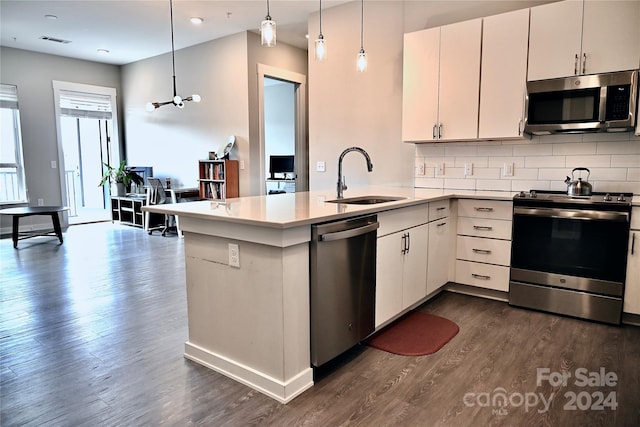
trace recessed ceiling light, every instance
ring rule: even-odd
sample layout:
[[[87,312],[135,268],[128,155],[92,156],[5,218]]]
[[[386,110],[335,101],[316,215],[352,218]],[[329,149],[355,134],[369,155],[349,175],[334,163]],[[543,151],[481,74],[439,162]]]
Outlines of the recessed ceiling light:
[[[110,51],[106,49],[104,49],[100,48],[102,49],[97,49],[97,52],[101,54],[104,54],[105,55],[110,53]]]
[[[49,14],[44,15],[44,17],[48,19],[55,20],[59,18],[55,15]]]
[[[190,20],[193,24],[201,24],[204,20],[203,18],[199,17],[191,17]]]

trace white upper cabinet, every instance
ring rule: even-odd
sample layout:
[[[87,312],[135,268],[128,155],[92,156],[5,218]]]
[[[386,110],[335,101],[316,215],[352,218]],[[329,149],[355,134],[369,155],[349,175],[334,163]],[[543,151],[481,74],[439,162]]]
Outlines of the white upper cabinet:
[[[636,0],[610,1],[585,0],[584,7],[582,53],[583,66],[582,74],[589,74],[636,69],[640,67],[640,1]]]
[[[528,80],[533,80],[634,69],[640,66],[640,1],[566,0],[531,8]]]
[[[465,140],[477,138],[478,126],[479,92],[482,19],[475,19],[441,27],[439,113],[438,134],[439,140]]]
[[[403,116],[402,125],[403,141],[418,142],[445,140],[468,140],[477,138],[482,19],[478,19],[405,34],[404,43],[403,84]]]
[[[484,18],[483,23],[481,73],[479,129],[479,139],[517,138],[523,137],[524,98],[527,75],[527,63],[529,28],[529,9],[516,11]]]
[[[426,30],[404,34],[403,79],[403,97],[402,130],[403,141],[434,141],[437,135],[432,131],[438,120],[438,83],[440,40],[440,27]]]

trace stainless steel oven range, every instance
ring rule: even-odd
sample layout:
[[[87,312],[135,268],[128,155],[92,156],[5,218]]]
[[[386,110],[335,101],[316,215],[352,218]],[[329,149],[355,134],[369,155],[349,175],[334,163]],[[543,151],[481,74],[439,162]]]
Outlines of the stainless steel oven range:
[[[632,193],[593,193],[589,196],[569,196],[564,192],[534,191],[518,193],[513,200],[513,228],[509,299],[511,305],[535,309],[613,324],[619,324],[621,320],[627,259],[627,248],[630,224]]]

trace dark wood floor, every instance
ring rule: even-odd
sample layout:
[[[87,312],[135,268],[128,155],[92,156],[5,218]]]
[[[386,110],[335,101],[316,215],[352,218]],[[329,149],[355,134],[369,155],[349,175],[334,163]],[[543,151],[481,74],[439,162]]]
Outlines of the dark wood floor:
[[[150,236],[138,229],[105,223],[70,227],[61,246],[52,238],[38,238],[20,242],[18,251],[12,248],[10,238],[0,241],[2,275],[0,285],[0,392],[1,426],[32,425],[177,425],[238,426],[255,425],[294,426],[382,425],[419,426],[640,426],[640,328],[628,326],[616,327],[509,307],[506,303],[447,293],[419,308],[446,317],[460,325],[460,333],[437,354],[419,357],[401,357],[364,346],[355,349],[327,370],[318,373],[316,385],[289,404],[282,405],[253,390],[181,357],[187,336],[186,304],[182,238]],[[618,376],[615,386],[576,386],[575,374],[581,367],[592,373],[602,368]],[[536,385],[538,368],[571,373],[566,386]],[[492,402],[502,394],[508,399],[506,408]],[[610,396],[601,410],[592,407],[600,398]],[[540,398],[547,400],[554,394],[548,411]],[[530,399],[526,409],[521,399]],[[572,403],[571,392],[579,399]],[[611,409],[614,396],[617,408]]]

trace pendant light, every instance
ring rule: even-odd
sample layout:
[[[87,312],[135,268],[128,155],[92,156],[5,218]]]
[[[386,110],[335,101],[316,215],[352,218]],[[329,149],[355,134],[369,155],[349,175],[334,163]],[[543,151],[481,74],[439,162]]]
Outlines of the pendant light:
[[[265,18],[261,23],[260,32],[261,30],[261,42],[262,46],[271,47],[276,45],[276,22],[271,19],[269,7],[269,0],[267,0],[267,14]]]
[[[365,72],[367,68],[367,57],[365,51],[363,47],[363,18],[364,0],[361,0],[361,30],[360,37],[361,45],[360,50],[357,57],[357,70],[360,72]]]
[[[173,16],[172,0],[170,0],[170,11],[171,33],[171,48],[172,58],[173,80],[173,98],[171,101],[161,102],[148,102],[146,106],[147,111],[151,112],[160,107],[165,105],[172,104],[182,109],[185,101],[192,101],[197,103],[201,101],[200,95],[194,94],[186,98],[183,98],[177,95],[176,85],[175,60],[174,39]]]
[[[327,51],[326,41],[325,40],[322,33],[322,0],[320,0],[319,23],[319,35],[315,42],[315,59],[318,61],[322,61],[326,59]]]

